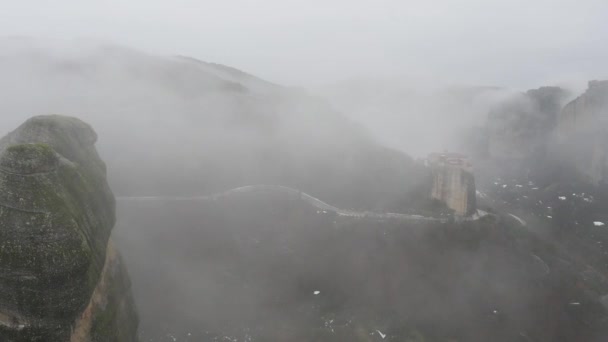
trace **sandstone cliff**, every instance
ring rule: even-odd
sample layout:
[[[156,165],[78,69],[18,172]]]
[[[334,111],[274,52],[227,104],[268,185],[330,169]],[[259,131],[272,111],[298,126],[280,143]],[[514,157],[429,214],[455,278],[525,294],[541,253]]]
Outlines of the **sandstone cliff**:
[[[59,116],[42,116],[30,119],[16,130],[0,140],[0,340],[17,342],[24,341],[112,341],[127,342],[136,341],[137,319],[131,294],[129,279],[117,253],[109,243],[110,234],[115,222],[115,201],[107,183],[105,165],[98,156],[94,146],[97,136],[90,126],[77,119]]]

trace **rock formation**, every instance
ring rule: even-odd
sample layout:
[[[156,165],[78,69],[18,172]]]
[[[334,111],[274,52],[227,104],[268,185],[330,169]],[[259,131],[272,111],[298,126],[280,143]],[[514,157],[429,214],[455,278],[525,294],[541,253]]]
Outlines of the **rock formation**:
[[[106,170],[94,147],[97,137],[91,127],[78,119],[59,116],[42,116],[30,119],[16,130],[0,140],[0,340],[13,342],[28,341],[56,342],[106,341],[131,342],[137,340],[137,319],[131,294],[129,278],[118,254],[109,242],[110,234],[115,222],[115,200],[106,181]]]
[[[585,93],[569,103],[564,107],[559,117],[558,132],[563,136],[568,136],[576,132],[585,131],[590,129],[599,123],[606,124],[608,119],[608,81],[588,81],[588,88]]]
[[[574,161],[579,170],[589,177],[592,182],[596,183],[608,180],[608,138],[606,134],[608,127],[608,81],[590,81],[586,92],[566,105],[560,114],[557,127],[558,145],[564,157],[571,161]]]
[[[530,155],[543,146],[556,125],[558,115],[567,92],[559,87],[542,87],[537,89],[533,89],[515,96],[497,106],[490,112],[486,129],[488,137],[487,145],[488,153],[492,158],[503,159],[523,158]]]
[[[431,193],[431,197],[443,202],[459,216],[468,216],[476,213],[476,197],[475,184],[472,166],[467,157],[459,154],[451,153],[434,153],[429,156],[427,161],[433,176],[433,180]]]

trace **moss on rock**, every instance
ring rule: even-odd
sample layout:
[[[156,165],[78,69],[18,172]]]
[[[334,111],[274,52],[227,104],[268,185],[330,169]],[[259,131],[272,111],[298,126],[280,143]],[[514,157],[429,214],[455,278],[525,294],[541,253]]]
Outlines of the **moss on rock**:
[[[100,278],[106,257],[106,249],[111,231],[115,223],[115,201],[106,180],[106,170],[94,147],[97,136],[90,126],[77,119],[54,115],[31,118],[16,130],[0,140],[0,341],[68,341],[73,323],[88,304]]]

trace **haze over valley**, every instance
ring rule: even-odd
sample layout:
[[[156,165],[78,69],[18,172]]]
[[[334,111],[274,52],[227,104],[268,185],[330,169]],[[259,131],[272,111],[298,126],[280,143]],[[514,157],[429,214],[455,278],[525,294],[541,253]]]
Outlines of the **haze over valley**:
[[[0,14],[0,90],[0,252],[0,341],[89,342],[323,341],[500,342],[604,341],[608,340],[608,74],[605,46],[596,39],[608,31],[604,2],[479,2],[428,4],[419,1],[287,4],[274,1],[194,4],[190,1],[83,5],[67,0],[56,5],[9,5],[12,15]]]

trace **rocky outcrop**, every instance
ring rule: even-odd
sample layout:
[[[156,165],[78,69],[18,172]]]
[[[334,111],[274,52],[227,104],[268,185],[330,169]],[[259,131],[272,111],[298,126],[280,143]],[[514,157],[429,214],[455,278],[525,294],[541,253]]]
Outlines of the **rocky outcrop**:
[[[106,181],[106,170],[94,147],[97,137],[91,127],[78,119],[59,116],[43,116],[30,119],[16,130],[0,140],[0,341],[73,341],[136,341],[137,320],[131,295],[128,277],[119,257],[109,243],[111,231],[115,223],[115,200]]]
[[[474,177],[472,167],[467,157],[459,154],[451,153],[434,153],[429,156],[427,161],[433,176],[433,180],[431,194],[431,198],[438,200],[443,202],[459,216],[468,216],[476,213],[476,194]]]
[[[494,108],[489,114],[487,126],[487,152],[492,158],[501,159],[523,158],[532,154],[543,147],[556,124],[559,113],[567,92],[559,87],[541,87],[514,96]]]
[[[86,308],[82,313],[73,326],[73,330],[70,337],[70,342],[107,341],[137,341],[136,330],[138,323],[138,318],[130,291],[130,280],[125,268],[121,257],[110,241],[106,254],[105,265],[97,285]]]
[[[608,129],[608,81],[590,81],[586,92],[566,105],[560,114],[557,127],[558,149],[565,158],[574,162],[578,169],[594,183],[608,180],[608,138],[606,134]]]
[[[598,123],[604,125],[608,122],[608,80],[606,81],[589,81],[587,91],[580,96],[566,105],[563,109],[559,116],[558,131],[561,136],[566,137],[578,132],[587,131],[594,128]]]

